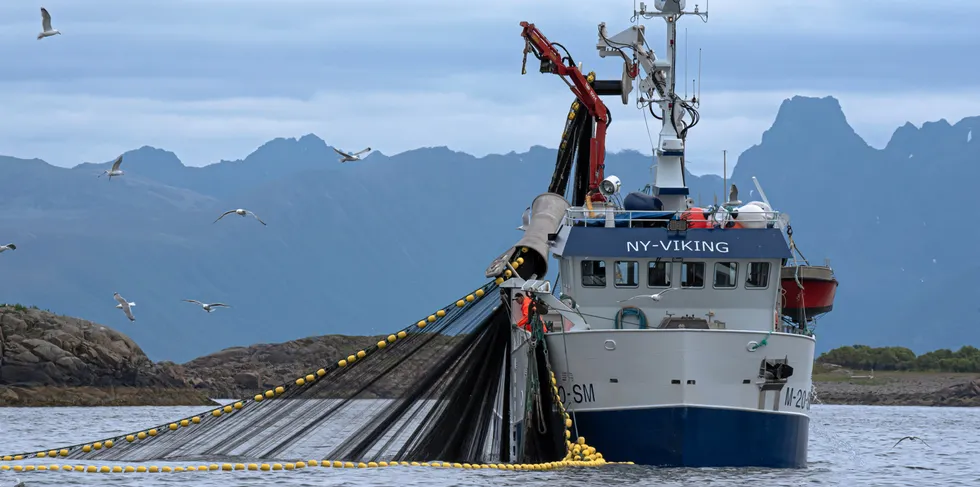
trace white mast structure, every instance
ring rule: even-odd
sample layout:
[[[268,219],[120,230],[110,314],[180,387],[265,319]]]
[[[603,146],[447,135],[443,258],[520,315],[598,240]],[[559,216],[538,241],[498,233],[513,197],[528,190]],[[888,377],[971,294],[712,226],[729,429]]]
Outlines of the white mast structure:
[[[662,122],[658,145],[654,150],[657,168],[654,179],[655,195],[663,202],[665,211],[678,211],[688,209],[688,190],[685,180],[685,140],[688,129],[698,122],[699,114],[695,108],[700,102],[694,92],[689,100],[678,96],[675,92],[676,52],[676,22],[683,15],[694,14],[707,23],[707,2],[705,11],[701,12],[696,4],[692,12],[684,12],[686,0],[654,0],[655,12],[647,12],[645,2],[640,2],[640,9],[634,12],[634,19],[660,17],[664,19],[667,25],[666,59],[657,59],[653,51],[645,42],[645,26],[637,24],[611,37],[606,34],[605,23],[599,23],[599,40],[596,46],[601,58],[610,54],[619,55],[624,59],[629,78],[637,78],[638,66],[642,66],[645,76],[640,80],[637,104],[640,109],[647,109]],[[652,107],[654,103],[659,104],[661,116],[654,114]],[[622,49],[633,50],[632,60]],[[632,86],[623,86],[624,93],[632,90]],[[684,115],[690,115],[690,122],[684,120]]]

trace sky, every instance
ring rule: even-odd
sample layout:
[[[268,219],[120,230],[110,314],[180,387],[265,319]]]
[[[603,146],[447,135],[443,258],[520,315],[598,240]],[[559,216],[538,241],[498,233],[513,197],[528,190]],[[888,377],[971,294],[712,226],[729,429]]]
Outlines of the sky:
[[[148,145],[173,151],[187,166],[243,158],[269,139],[315,134],[333,145],[353,152],[369,146],[390,155],[419,147],[442,146],[479,155],[557,146],[572,95],[558,76],[539,73],[533,56],[521,77],[521,20],[533,21],[550,40],[567,46],[575,60],[605,79],[619,79],[623,65],[612,57],[600,58],[595,49],[599,21],[613,34],[630,27],[634,0],[495,0],[491,2],[336,0],[44,0],[61,35],[39,40],[41,6],[35,2],[0,2],[0,142],[0,155],[42,159],[59,166],[108,161],[124,151]],[[721,173],[722,150],[728,150],[730,160],[760,140],[783,100],[796,94],[838,97],[851,126],[872,146],[883,147],[898,125],[946,119],[951,122],[980,113],[980,64],[966,61],[980,46],[980,37],[974,25],[980,2],[933,1],[925,12],[918,0],[865,1],[825,0],[716,0],[710,3],[708,23],[689,15],[679,22],[678,78],[695,79],[701,50],[701,121],[688,136],[689,169],[696,174]],[[648,122],[655,138],[660,127],[634,106],[612,97],[604,99],[614,115],[607,142],[608,150],[634,149],[651,154]],[[657,18],[644,21],[648,42],[658,55],[664,53],[665,23]]]

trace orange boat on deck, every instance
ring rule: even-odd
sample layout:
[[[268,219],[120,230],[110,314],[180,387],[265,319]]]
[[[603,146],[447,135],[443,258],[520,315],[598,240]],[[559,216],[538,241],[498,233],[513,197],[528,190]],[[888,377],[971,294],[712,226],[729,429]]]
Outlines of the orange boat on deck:
[[[783,266],[781,270],[782,303],[782,314],[794,322],[800,324],[804,324],[813,319],[832,310],[838,283],[831,268],[827,266],[798,265],[800,266]]]

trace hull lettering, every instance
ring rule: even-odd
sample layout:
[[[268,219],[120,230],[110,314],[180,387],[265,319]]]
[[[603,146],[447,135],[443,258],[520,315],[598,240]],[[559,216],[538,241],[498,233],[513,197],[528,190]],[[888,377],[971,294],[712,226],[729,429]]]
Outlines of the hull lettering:
[[[783,405],[786,406],[808,411],[810,410],[810,403],[812,398],[810,392],[803,389],[798,389],[791,387],[787,387],[785,390]]]
[[[568,393],[563,386],[558,386],[558,395],[562,398],[562,402],[566,404],[570,403],[579,404],[591,403],[595,402],[596,398],[594,386],[591,382],[587,384],[573,384],[571,387],[571,394]]]

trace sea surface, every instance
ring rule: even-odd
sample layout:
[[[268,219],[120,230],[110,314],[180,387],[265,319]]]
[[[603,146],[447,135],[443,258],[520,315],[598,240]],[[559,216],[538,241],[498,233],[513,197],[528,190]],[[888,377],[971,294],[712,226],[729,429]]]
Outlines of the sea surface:
[[[112,485],[117,486],[298,486],[397,486],[401,487],[512,486],[528,487],[633,485],[652,486],[771,486],[775,487],[818,486],[980,486],[980,408],[834,406],[817,404],[811,410],[809,466],[805,469],[662,469],[624,465],[609,465],[596,468],[575,468],[546,472],[447,469],[418,467],[396,467],[355,470],[323,468],[268,472],[261,471],[103,474],[51,472],[0,472],[0,487],[12,485],[17,477],[28,486]],[[96,408],[0,408],[0,454],[43,449],[95,440],[119,432],[130,432],[206,410],[200,407],[100,407]],[[904,441],[893,449],[896,440],[908,435],[921,437],[927,443]],[[50,464],[39,459],[24,464]]]

